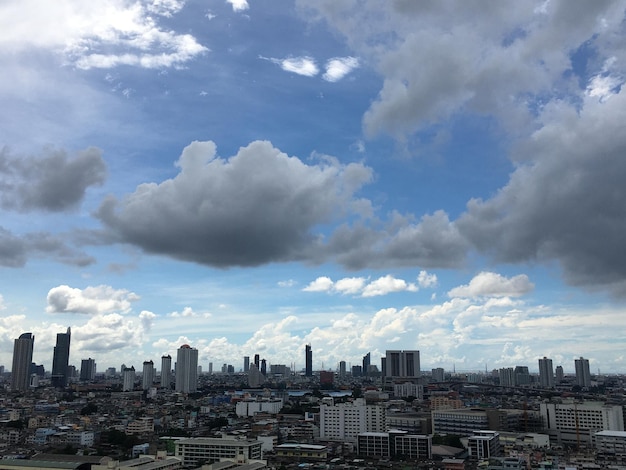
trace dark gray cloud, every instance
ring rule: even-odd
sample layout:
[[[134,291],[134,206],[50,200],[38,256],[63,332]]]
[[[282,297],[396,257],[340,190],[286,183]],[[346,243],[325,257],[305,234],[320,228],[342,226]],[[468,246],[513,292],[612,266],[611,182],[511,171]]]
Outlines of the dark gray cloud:
[[[95,261],[92,257],[81,251],[75,249],[70,246],[63,240],[59,236],[41,232],[27,234],[22,236],[18,236],[5,229],[0,226],[0,266],[16,268],[24,266],[30,257],[46,258],[51,259],[64,264],[82,267],[95,263]]]
[[[6,147],[0,151],[0,206],[4,209],[25,212],[35,210],[58,212],[74,208],[79,205],[89,187],[102,184],[106,177],[106,166],[99,149],[91,147],[81,151],[70,157],[64,150],[47,150],[40,156],[13,156]]]
[[[322,157],[316,165],[307,165],[297,158],[286,156],[268,142],[252,142],[228,160],[217,157],[213,142],[194,142],[185,148],[178,162],[181,171],[175,178],[159,183],[143,184],[121,201],[111,197],[102,203],[97,216],[123,241],[140,247],[147,252],[162,254],[180,259],[220,267],[237,266],[253,266],[271,262],[299,260],[311,257],[310,249],[316,240],[315,228],[349,214],[365,213],[370,210],[369,201],[356,198],[355,193],[372,178],[371,170],[361,164],[342,165],[330,157]]]
[[[589,97],[580,112],[565,103],[552,104],[544,112],[545,125],[534,133],[531,139],[517,149],[516,159],[523,162],[512,175],[508,184],[489,200],[473,200],[468,203],[468,210],[457,222],[460,232],[472,242],[481,252],[489,254],[497,261],[513,263],[558,261],[563,268],[566,281],[573,285],[613,290],[615,294],[626,294],[626,251],[623,246],[626,229],[626,134],[623,127],[626,121],[626,90],[601,102]]]

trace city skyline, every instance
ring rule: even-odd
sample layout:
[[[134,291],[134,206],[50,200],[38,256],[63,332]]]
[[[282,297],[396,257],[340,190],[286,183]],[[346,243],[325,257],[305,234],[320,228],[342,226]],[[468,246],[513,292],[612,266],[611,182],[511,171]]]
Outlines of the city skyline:
[[[51,371],[57,335],[71,327],[71,365],[92,357],[103,368],[133,363],[138,374],[144,361],[175,355],[182,343],[198,350],[199,365],[232,363],[257,354],[271,363],[305,366],[302,351],[313,344],[313,369],[347,363],[360,366],[367,351],[375,365],[386,350],[421,350],[422,367],[476,371],[526,365],[534,370],[544,355],[572,373],[575,358],[587,358],[591,372],[626,373],[626,339],[614,332],[626,331],[626,263],[622,241],[626,232],[626,132],[625,1],[495,1],[486,16],[482,4],[453,2],[258,0],[104,0],[100,2],[5,0],[0,5],[0,258],[0,364],[11,367],[14,340],[27,331],[36,337],[32,360]]]

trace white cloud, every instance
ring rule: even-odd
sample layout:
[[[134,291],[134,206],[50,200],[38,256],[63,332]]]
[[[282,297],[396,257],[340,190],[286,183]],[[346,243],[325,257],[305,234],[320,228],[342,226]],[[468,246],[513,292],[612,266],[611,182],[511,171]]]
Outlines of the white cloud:
[[[609,75],[597,75],[591,79],[587,87],[586,91],[589,96],[597,98],[601,102],[605,101],[615,94],[619,88],[624,82],[624,80],[618,77]]]
[[[1,293],[0,296],[0,310],[2,310],[6,309],[6,305],[4,303],[4,299]]]
[[[491,272],[481,272],[472,279],[468,285],[461,286],[451,289],[448,293],[448,297],[468,297],[473,298],[482,296],[489,297],[521,296],[530,292],[534,289],[534,284],[530,282],[528,276],[523,274],[515,276],[511,278],[507,278],[497,273]]]
[[[306,56],[294,57],[283,59],[277,59],[273,58],[268,60],[278,65],[285,71],[305,76],[311,77],[316,76],[319,72],[318,66],[313,58]]]
[[[368,284],[364,289],[362,293],[362,297],[370,297],[384,295],[394,292],[400,292],[404,291],[415,292],[419,289],[415,284],[406,282],[405,280],[395,278],[390,275],[386,275],[375,280]]]
[[[240,11],[244,11],[248,9],[249,9],[249,5],[247,1],[248,0],[226,0],[227,2],[228,3],[232,5],[233,11],[237,12]]]
[[[131,303],[140,299],[139,295],[124,289],[117,290],[105,285],[95,286],[90,286],[84,289],[72,288],[66,285],[61,285],[51,289],[48,293],[47,298],[48,305],[45,310],[49,313],[74,313],[99,314],[116,311],[126,313],[131,310]]]
[[[208,318],[212,315],[207,312],[201,313],[195,312],[192,308],[187,306],[180,312],[176,311],[172,312],[167,316],[174,318],[197,318],[199,317],[204,318]]]
[[[356,294],[360,293],[363,289],[366,283],[366,279],[362,277],[353,277],[349,278],[344,278],[337,281],[334,285],[334,290],[343,294]]]
[[[293,280],[294,279],[290,279],[288,280],[280,281],[277,283],[279,287],[283,288],[292,287],[297,284],[297,281]]]
[[[9,49],[19,52],[31,48],[47,49],[61,55],[67,63],[82,69],[115,67],[119,65],[130,65],[151,68],[179,66],[208,50],[189,34],[181,34],[161,26],[158,21],[159,17],[170,17],[178,12],[184,5],[184,1],[174,0],[137,1],[132,3],[121,0],[106,0],[88,3],[72,0],[62,0],[48,4],[32,0],[9,1],[0,4],[0,49]]]
[[[432,288],[437,286],[438,280],[436,274],[432,274],[422,269],[419,274],[417,279],[418,281],[418,285],[423,288]]]
[[[340,58],[334,58],[327,61],[326,66],[326,72],[322,76],[323,79],[330,82],[335,82],[340,80],[343,78],[353,70],[359,66],[359,62],[357,58],[353,57],[344,57]]]
[[[317,278],[304,288],[303,287],[303,291],[308,292],[323,292],[332,290],[334,283],[329,277],[323,276]]]
[[[157,315],[152,312],[146,310],[142,311],[141,311],[139,315],[139,319],[145,331],[150,331],[154,322],[155,318],[157,318]]]

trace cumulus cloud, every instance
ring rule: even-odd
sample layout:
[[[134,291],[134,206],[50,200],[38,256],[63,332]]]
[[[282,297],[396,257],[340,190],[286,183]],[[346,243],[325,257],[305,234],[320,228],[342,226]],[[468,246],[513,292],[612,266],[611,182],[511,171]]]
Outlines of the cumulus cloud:
[[[339,81],[353,70],[359,66],[358,58],[352,57],[339,57],[328,60],[325,66],[326,70],[322,77],[325,81],[334,82]]]
[[[7,48],[19,52],[32,48],[47,49],[62,55],[68,63],[82,69],[115,67],[121,65],[130,65],[148,68],[180,66],[208,50],[189,34],[181,34],[161,26],[158,17],[171,17],[183,7],[184,2],[175,0],[139,1],[130,3],[123,0],[107,0],[87,4],[70,0],[63,0],[47,6],[33,0],[19,1],[11,0],[0,4],[0,48]]]
[[[65,150],[47,150],[40,156],[13,156],[5,146],[0,152],[0,208],[24,212],[34,210],[58,212],[77,207],[83,199],[89,187],[102,185],[106,177],[106,167],[101,150],[92,147],[78,152],[70,157]]]
[[[253,266],[274,261],[300,260],[320,256],[319,241],[313,230],[317,225],[331,222],[340,216],[359,213],[369,206],[369,202],[355,198],[355,192],[372,179],[372,171],[361,164],[342,165],[333,159],[325,158],[317,165],[307,165],[297,158],[287,156],[267,142],[252,142],[228,160],[217,157],[213,142],[194,142],[185,148],[178,162],[179,174],[172,179],[159,183],[143,184],[121,201],[111,197],[101,205],[97,215],[120,241],[133,244],[148,252],[162,254],[176,258],[219,267],[234,266]]]
[[[531,292],[534,288],[534,284],[530,282],[528,276],[523,274],[507,278],[497,273],[491,272],[481,272],[472,279],[469,284],[461,286],[451,289],[448,293],[449,297],[514,297],[520,296]]]
[[[423,269],[419,274],[417,279],[418,281],[418,285],[422,288],[432,288],[437,286],[438,280],[437,275],[433,273],[429,273]]]
[[[94,354],[99,362],[108,359],[108,364],[116,364],[128,357],[128,353],[136,351],[143,344],[147,337],[146,322],[141,319],[137,320],[115,313],[99,314],[93,316],[83,325],[72,327],[72,351],[74,355],[78,350],[86,354]]]
[[[84,289],[73,288],[66,285],[61,285],[50,289],[49,293],[48,291],[46,312],[51,313],[81,313],[93,315],[117,311],[118,312],[126,313],[130,311],[132,302],[138,301],[140,297],[136,294],[124,289],[115,289],[110,286],[103,285],[97,286],[90,286]]]
[[[345,295],[358,295],[364,297],[371,297],[385,295],[392,293],[405,291],[414,292],[418,291],[418,286],[414,283],[408,282],[402,279],[398,279],[391,275],[386,275],[374,280],[370,282],[366,277],[351,277],[339,279],[335,282],[330,278],[326,276],[322,276],[317,278],[301,290],[308,292],[320,292],[337,293]]]
[[[139,319],[145,331],[150,331],[154,322],[155,318],[157,318],[157,315],[152,312],[146,310],[142,311],[141,311],[139,315]]]
[[[173,318],[199,318],[197,317],[207,318],[211,317],[211,314],[207,312],[201,313],[196,312],[190,307],[185,307],[181,312],[175,311],[167,315]]]

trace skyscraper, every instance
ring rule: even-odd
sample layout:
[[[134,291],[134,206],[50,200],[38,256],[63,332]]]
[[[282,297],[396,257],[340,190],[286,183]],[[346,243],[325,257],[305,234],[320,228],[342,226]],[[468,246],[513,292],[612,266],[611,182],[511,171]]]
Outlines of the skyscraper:
[[[339,366],[339,375],[341,378],[345,378],[346,374],[346,362],[344,361],[340,361]]]
[[[130,391],[134,390],[135,376],[135,370],[134,365],[128,368],[124,366],[122,369],[123,384],[122,389],[124,391]]]
[[[68,380],[68,371],[70,347],[71,330],[68,326],[66,333],[58,333],[56,339],[56,345],[53,351],[53,359],[52,368],[51,383],[54,387],[63,388],[67,386]]]
[[[540,386],[547,388],[551,388],[554,387],[554,374],[552,360],[545,357],[538,360],[539,372],[539,378]]]
[[[177,392],[188,393],[197,391],[197,384],[198,350],[189,346],[188,344],[183,344],[177,351],[177,358],[175,370],[176,385],[175,388]]]
[[[28,390],[30,382],[30,372],[34,343],[34,335],[31,333],[24,333],[14,340],[14,346],[12,367],[11,374],[11,389],[15,391],[23,391]]]
[[[148,390],[153,386],[154,378],[154,364],[152,360],[142,362],[143,363],[142,386],[142,390]]]
[[[311,346],[312,345],[308,344],[305,347],[305,376],[310,377],[313,375],[312,372],[312,351]]]
[[[171,371],[172,367],[171,362],[171,355],[163,355],[161,359],[161,379],[160,386],[163,388],[170,388],[171,384]]]
[[[244,356],[244,366],[243,371],[244,373],[248,373],[249,372],[250,364],[250,357],[248,356]]]
[[[591,386],[591,377],[590,372],[589,363],[588,359],[583,359],[585,358],[581,357],[575,360],[575,364],[576,380],[577,385],[587,388]]]

